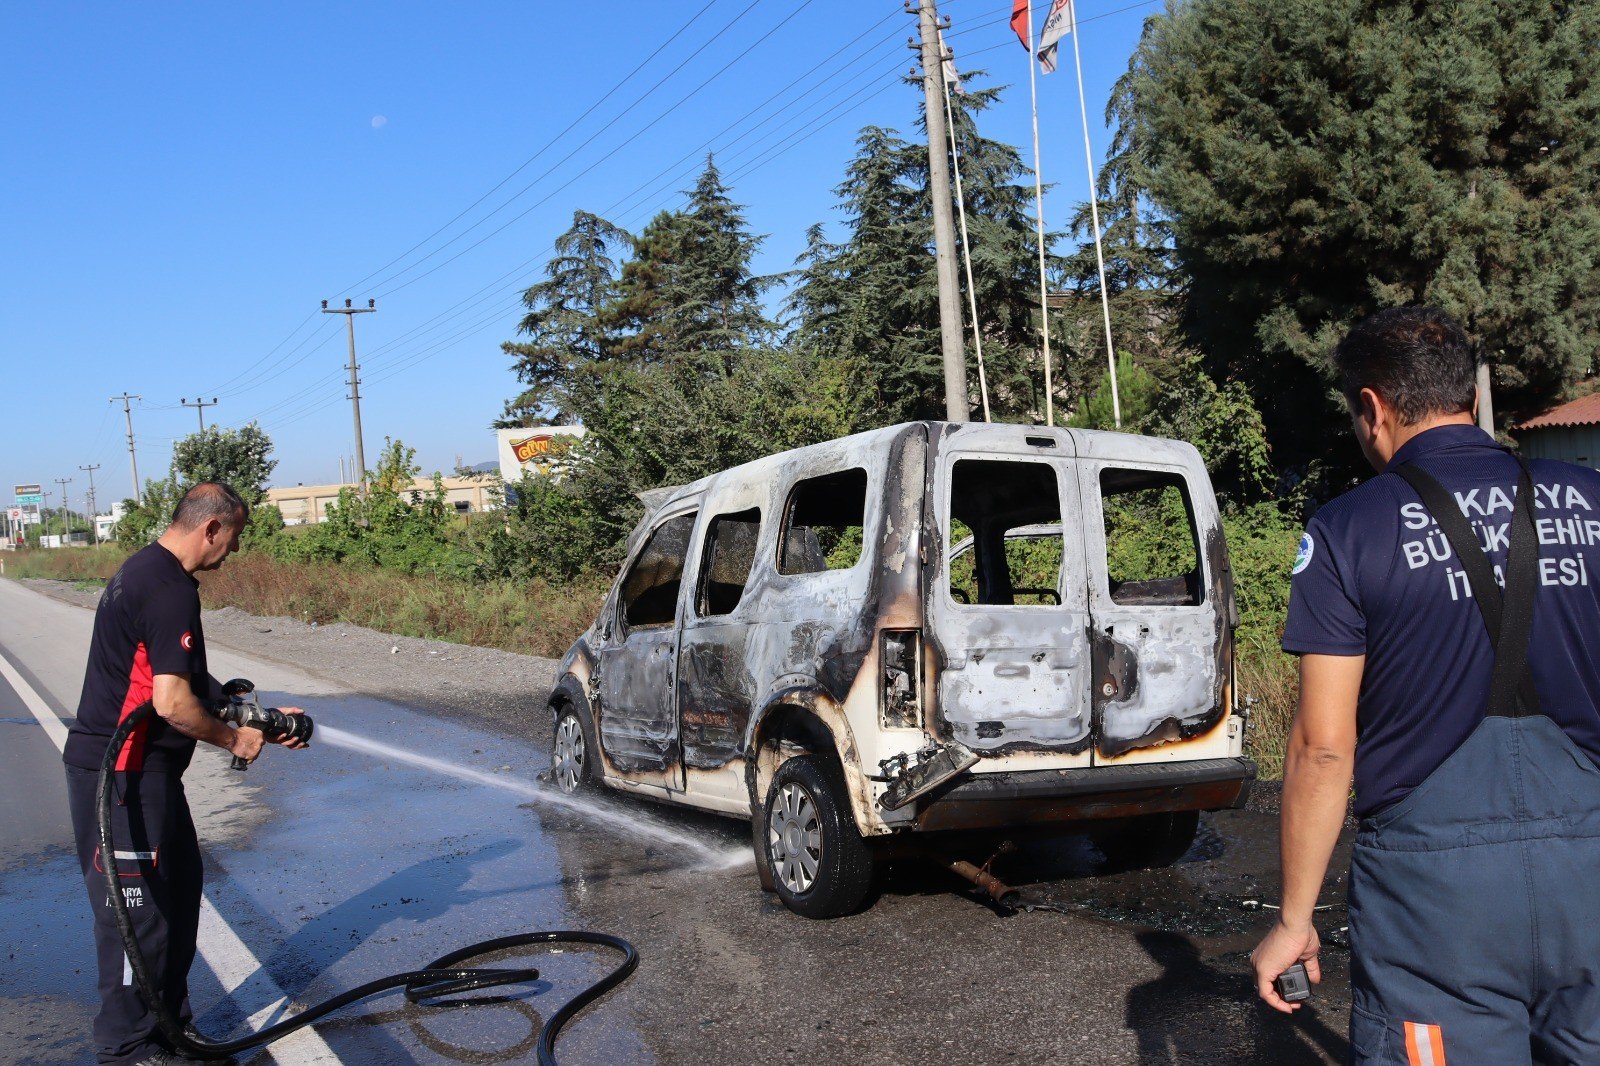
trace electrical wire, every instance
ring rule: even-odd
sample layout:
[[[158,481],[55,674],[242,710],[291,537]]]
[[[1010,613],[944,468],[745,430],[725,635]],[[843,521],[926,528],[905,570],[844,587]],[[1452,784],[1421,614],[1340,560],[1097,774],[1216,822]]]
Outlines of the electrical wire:
[[[500,233],[569,187],[600,164],[608,160],[720,77],[813,3],[815,0],[800,0],[783,19],[717,71],[581,172],[487,234],[442,262],[407,280],[391,287],[378,294],[382,298],[404,289],[448,265]],[[563,159],[563,164],[590,142],[586,142]],[[403,271],[386,280],[395,280],[407,271]]]
[[[595,141],[600,136],[631,112],[631,108],[625,108],[594,133],[570,151],[560,160],[548,168],[501,204],[433,250],[413,263],[375,283],[372,287],[377,288],[387,285],[401,277],[477,228],[528,192]],[[641,95],[634,105],[642,103],[653,92],[683,69],[712,43],[719,39],[743,18],[761,4],[765,0],[753,0],[750,4],[731,20],[725,24],[715,34]],[[658,121],[680,106],[716,77],[727,70],[725,66],[722,70],[682,98],[654,121]],[[757,46],[814,0],[803,0],[800,4],[775,27],[756,41]],[[430,269],[423,275],[379,293],[380,297],[403,288],[434,270]],[[497,228],[487,236],[492,236],[505,228],[506,223]],[[513,222],[528,214],[526,210],[511,220]],[[736,58],[734,62],[750,52],[748,48]],[[482,243],[481,239],[465,250],[470,250]],[[445,262],[454,261],[460,253]]]
[[[396,264],[443,232],[482,203],[544,154],[610,98],[693,25],[720,0],[710,0],[677,30],[581,114],[491,188],[441,226],[397,256],[356,282],[339,290],[341,294],[352,290]],[[672,71],[648,90],[647,95],[678,71],[760,2],[755,0],[751,4]]]

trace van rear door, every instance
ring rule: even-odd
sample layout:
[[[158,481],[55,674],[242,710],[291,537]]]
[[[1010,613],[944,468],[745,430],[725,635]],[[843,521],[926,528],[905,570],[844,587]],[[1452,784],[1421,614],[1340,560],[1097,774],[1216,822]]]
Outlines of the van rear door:
[[[1079,461],[1080,495],[1084,501],[1094,665],[1093,689],[1096,762],[1204,758],[1211,752],[1175,742],[1190,739],[1215,727],[1225,714],[1228,631],[1228,582],[1211,570],[1226,554],[1204,550],[1205,537],[1221,538],[1215,502],[1198,456],[1185,444],[1103,434]]]
[[[1002,433],[987,427],[946,437],[933,462],[932,527],[942,531],[943,547],[927,595],[930,645],[936,650],[937,712],[949,736],[984,756],[1026,752],[1049,753],[1051,768],[1089,765],[1092,730],[1089,682],[1087,587],[1080,522],[1079,483],[1073,471],[1070,436],[1062,432]],[[953,549],[970,538],[971,548],[956,554]]]

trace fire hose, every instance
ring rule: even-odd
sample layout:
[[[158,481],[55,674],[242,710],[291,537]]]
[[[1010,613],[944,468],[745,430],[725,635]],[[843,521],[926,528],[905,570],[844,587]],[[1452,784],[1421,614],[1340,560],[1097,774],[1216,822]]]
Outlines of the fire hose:
[[[308,1008],[283,1021],[233,1040],[209,1041],[181,1023],[161,996],[140,947],[121,888],[116,862],[102,861],[108,896],[136,986],[174,1050],[192,1056],[221,1056],[276,1041],[346,1006],[389,990],[403,989],[407,1000],[413,1004],[446,996],[537,980],[540,972],[532,967],[479,968],[458,965],[472,958],[515,948],[567,943],[596,945],[616,950],[623,961],[552,1013],[538,1034],[538,1056],[541,1066],[555,1066],[554,1044],[561,1029],[587,1005],[626,979],[638,965],[638,952],[627,940],[608,934],[583,930],[539,931],[515,934],[471,944],[435,959],[419,969],[381,977]],[[234,681],[225,686],[226,703],[213,713],[231,724],[261,729],[271,739],[291,736],[309,740],[313,728],[311,718],[260,707],[248,682]],[[149,701],[133,710],[119,725],[108,743],[97,787],[98,836],[101,856],[115,855],[112,827],[113,787],[117,757],[129,737],[155,710]],[[245,764],[236,757],[233,768],[242,770]]]

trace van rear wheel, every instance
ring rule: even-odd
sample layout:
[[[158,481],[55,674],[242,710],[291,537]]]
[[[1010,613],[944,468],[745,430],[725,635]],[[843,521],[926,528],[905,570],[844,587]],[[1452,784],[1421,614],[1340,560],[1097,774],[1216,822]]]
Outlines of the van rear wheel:
[[[850,914],[859,908],[872,888],[874,869],[870,848],[859,832],[845,797],[842,774],[835,759],[818,756],[800,756],[786,760],[775,775],[762,811],[761,830],[757,835],[758,860],[770,871],[773,889],[788,909],[807,918],[824,919]]]

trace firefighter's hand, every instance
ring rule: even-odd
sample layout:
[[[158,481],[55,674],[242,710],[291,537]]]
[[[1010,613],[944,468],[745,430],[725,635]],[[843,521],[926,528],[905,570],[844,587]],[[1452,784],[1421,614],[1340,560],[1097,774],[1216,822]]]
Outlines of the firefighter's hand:
[[[1304,962],[1310,982],[1315,985],[1320,983],[1321,977],[1318,955],[1320,948],[1320,940],[1313,925],[1309,923],[1302,927],[1286,926],[1281,920],[1275,923],[1266,936],[1251,954],[1260,998],[1275,1010],[1291,1014],[1305,1004],[1286,1002],[1277,992],[1273,981],[1297,962]]]
[[[253,762],[259,755],[263,748],[265,741],[264,734],[259,730],[247,727],[233,729],[228,749],[231,754],[243,760],[247,764]]]
[[[296,737],[284,736],[275,737],[272,742],[291,749],[302,749],[309,746],[305,741]],[[303,709],[296,707],[282,707],[278,708],[283,714],[295,715],[304,715]]]

